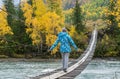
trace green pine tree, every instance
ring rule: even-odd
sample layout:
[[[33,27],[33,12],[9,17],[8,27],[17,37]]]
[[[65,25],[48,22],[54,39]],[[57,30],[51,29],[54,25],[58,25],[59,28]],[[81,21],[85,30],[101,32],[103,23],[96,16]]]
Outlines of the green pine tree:
[[[15,9],[14,5],[13,0],[3,0],[6,11],[7,15],[8,13],[7,17],[7,21],[9,26],[11,27],[13,34],[12,36],[7,36],[6,38],[8,43],[7,46],[11,46],[10,47],[6,49],[6,51],[10,57],[13,57],[14,54],[16,50],[14,47],[11,47],[17,45],[14,43],[16,43],[14,38],[14,34],[16,34],[15,31],[16,33],[15,27],[15,25],[16,21],[15,20],[16,16],[15,18],[16,12],[15,14]],[[12,15],[11,16],[11,14],[12,14]],[[12,16],[13,15],[15,16]]]
[[[76,0],[76,4],[74,8],[73,17],[73,24],[75,25],[77,33],[78,32],[79,33],[83,31],[84,31],[83,19],[82,10],[78,2],[78,0]]]
[[[31,42],[31,41],[29,37],[26,33],[25,29],[24,18],[23,13],[21,9],[21,7],[19,4],[17,8],[15,8],[14,4],[14,0],[4,0],[4,4],[6,9],[6,11],[8,15],[7,16],[7,20],[8,24],[11,28],[14,34],[11,36],[7,36],[8,46],[10,46],[10,47],[7,52],[9,52],[9,56],[12,57],[16,57],[14,56],[15,52],[17,55],[18,53],[21,54],[25,52],[27,50],[24,50],[24,45],[32,43]]]
[[[3,0],[6,10],[8,13],[7,19],[8,23],[13,30],[14,26],[13,27],[14,23],[14,16],[10,15],[12,14],[15,15],[16,13],[15,12],[14,3],[13,5],[13,0]]]
[[[32,1],[32,0],[28,0],[28,2],[31,6],[33,2]]]

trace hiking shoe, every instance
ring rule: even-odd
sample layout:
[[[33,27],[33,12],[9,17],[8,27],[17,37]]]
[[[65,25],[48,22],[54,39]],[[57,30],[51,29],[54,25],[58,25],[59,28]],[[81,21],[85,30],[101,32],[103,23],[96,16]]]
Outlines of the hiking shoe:
[[[63,69],[64,72],[67,72],[67,69]]]

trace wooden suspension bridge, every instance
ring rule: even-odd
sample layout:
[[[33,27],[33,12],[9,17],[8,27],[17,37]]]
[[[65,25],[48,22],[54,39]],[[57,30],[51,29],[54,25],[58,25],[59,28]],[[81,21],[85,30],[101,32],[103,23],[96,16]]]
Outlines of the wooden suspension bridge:
[[[35,77],[31,77],[30,79],[73,79],[78,75],[84,70],[91,60],[94,54],[95,49],[97,41],[97,34],[98,34],[96,29],[92,32],[91,37],[89,44],[87,48],[81,56],[76,60],[69,64],[68,71],[67,72],[63,72],[62,68],[60,68],[51,72],[49,72],[45,74],[40,75]]]

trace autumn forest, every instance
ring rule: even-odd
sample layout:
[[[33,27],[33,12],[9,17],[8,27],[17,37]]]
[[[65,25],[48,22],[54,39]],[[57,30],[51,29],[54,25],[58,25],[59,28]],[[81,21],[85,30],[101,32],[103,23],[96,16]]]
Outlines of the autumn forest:
[[[67,28],[67,31],[80,49],[80,52],[76,52],[72,47],[73,50],[70,57],[75,58],[79,57],[84,51],[88,45],[91,34],[94,28],[97,28],[98,32],[98,36],[97,45],[95,52],[95,57],[119,57],[120,55],[120,0],[20,0],[19,4],[15,6],[15,0],[2,0],[3,4],[0,9],[0,58],[10,58],[8,57],[17,58],[31,58],[35,57],[44,58],[60,58],[59,47],[58,45],[53,51],[49,52],[47,51],[57,38],[58,33],[61,32],[62,28],[65,27]]]

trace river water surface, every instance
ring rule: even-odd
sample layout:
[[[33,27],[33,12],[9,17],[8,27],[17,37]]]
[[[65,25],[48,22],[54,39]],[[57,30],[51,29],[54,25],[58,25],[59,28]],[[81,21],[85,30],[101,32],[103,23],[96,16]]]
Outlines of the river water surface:
[[[60,61],[58,62],[25,62],[21,61],[19,62],[0,62],[0,79],[28,79],[30,77],[39,76],[37,75],[52,71],[57,68],[61,67],[61,63]],[[82,73],[75,78],[76,79],[120,79],[120,61],[116,61],[100,60],[92,60],[90,63]]]

